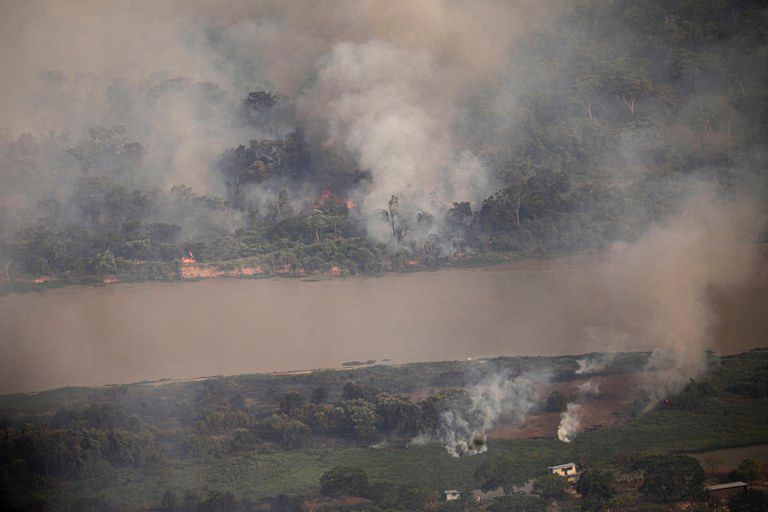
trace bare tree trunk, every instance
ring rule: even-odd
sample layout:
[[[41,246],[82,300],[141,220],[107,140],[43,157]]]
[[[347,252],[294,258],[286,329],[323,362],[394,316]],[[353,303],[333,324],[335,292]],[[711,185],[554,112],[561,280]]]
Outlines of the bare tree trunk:
[[[635,103],[636,99],[632,98],[622,97],[622,98],[629,110],[632,115],[634,115],[635,111]]]

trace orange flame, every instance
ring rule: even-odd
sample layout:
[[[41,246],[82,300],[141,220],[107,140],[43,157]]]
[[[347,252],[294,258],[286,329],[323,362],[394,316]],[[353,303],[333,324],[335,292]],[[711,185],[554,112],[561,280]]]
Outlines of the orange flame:
[[[181,262],[184,263],[196,263],[196,259],[194,257],[192,252],[190,251],[188,251],[188,257],[182,257]]]
[[[350,199],[343,199],[339,197],[334,195],[329,189],[325,189],[322,193],[318,198],[314,206],[314,209],[318,209],[327,203],[331,203],[335,205],[345,205],[348,210],[352,210],[358,206],[357,203]]]

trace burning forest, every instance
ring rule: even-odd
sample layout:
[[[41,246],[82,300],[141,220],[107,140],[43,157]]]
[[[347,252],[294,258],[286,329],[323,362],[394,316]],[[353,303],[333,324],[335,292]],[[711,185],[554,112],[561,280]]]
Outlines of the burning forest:
[[[329,0],[183,1],[1,0],[0,57],[4,71],[0,113],[0,496],[3,510],[332,511],[660,510],[742,511],[766,508],[766,476],[757,458],[704,472],[697,453],[767,443],[766,318],[768,303],[768,122],[768,7],[758,0],[686,1]]]

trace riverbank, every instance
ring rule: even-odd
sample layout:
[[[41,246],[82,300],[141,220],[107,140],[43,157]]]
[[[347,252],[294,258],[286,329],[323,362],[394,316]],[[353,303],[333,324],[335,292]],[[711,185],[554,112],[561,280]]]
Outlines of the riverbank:
[[[103,286],[124,283],[193,281],[218,278],[247,279],[283,278],[320,279],[355,276],[372,277],[392,273],[407,273],[440,270],[450,268],[481,268],[529,259],[548,260],[600,252],[590,251],[539,255],[499,252],[476,254],[463,254],[437,259],[422,261],[414,257],[402,258],[396,261],[389,259],[383,261],[375,270],[365,271],[355,270],[343,265],[331,265],[324,269],[308,269],[265,262],[262,258],[247,258],[215,262],[199,262],[193,259],[183,258],[176,262],[162,262],[130,261],[124,262],[118,271],[110,274],[73,276],[69,275],[21,275],[10,278],[0,279],[0,296],[16,293],[31,293],[74,285]]]

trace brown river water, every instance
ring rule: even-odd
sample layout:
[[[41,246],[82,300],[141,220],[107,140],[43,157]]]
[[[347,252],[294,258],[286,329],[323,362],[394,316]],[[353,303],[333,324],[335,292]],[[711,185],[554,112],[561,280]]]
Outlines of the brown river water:
[[[317,281],[285,278],[263,279],[212,279],[196,282],[116,284],[102,287],[73,286],[41,292],[0,297],[0,393],[31,391],[70,385],[97,385],[159,379],[335,367],[350,360],[389,359],[393,362],[447,360],[500,355],[557,355],[609,350],[642,350],[654,348],[653,340],[633,332],[643,321],[631,320],[626,332],[616,329],[617,305],[616,294],[603,293],[602,263],[606,255],[589,254],[551,260],[528,260],[500,266],[366,277],[330,278]],[[748,284],[707,291],[707,313],[716,321],[708,331],[708,344],[720,353],[733,353],[768,344],[768,278],[760,271]],[[763,255],[759,268],[766,267]]]

